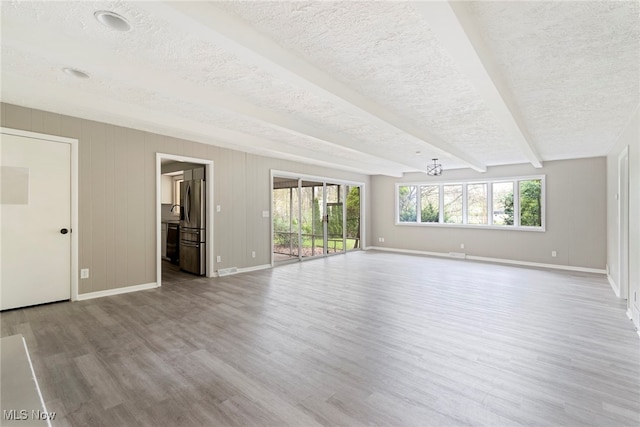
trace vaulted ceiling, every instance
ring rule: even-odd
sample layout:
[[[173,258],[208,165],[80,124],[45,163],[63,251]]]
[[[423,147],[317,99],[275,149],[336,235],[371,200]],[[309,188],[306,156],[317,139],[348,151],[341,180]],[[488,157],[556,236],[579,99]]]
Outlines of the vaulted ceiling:
[[[366,173],[398,176],[405,172],[424,171],[434,157],[447,169],[470,168],[481,172],[494,165],[528,163],[540,168],[544,161],[606,155],[640,102],[640,2],[587,2],[375,2],[371,1],[307,2],[100,2],[1,2],[1,101],[159,133],[254,153]],[[122,33],[101,25],[93,16],[97,10],[113,11],[126,19],[132,28]],[[91,78],[80,79],[62,72],[67,66],[87,73]]]

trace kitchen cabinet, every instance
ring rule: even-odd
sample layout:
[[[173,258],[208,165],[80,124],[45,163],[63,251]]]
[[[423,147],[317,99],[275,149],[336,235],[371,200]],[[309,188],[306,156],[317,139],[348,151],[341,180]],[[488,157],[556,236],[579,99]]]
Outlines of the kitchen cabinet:
[[[168,224],[163,222],[162,224],[161,222],[161,258],[163,259],[167,259],[167,242],[168,228]]]
[[[161,204],[173,204],[173,177],[169,175],[161,175]]]
[[[192,179],[197,180],[204,180],[205,178],[205,169],[203,168],[194,168],[192,171]]]

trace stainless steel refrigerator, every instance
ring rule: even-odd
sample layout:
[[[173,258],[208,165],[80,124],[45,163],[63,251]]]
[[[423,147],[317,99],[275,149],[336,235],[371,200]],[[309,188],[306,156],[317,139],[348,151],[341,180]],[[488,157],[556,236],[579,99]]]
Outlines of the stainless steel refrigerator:
[[[179,261],[181,269],[187,272],[199,275],[206,275],[205,239],[206,233],[205,196],[205,180],[191,180],[180,183],[180,189],[181,211],[180,218]]]

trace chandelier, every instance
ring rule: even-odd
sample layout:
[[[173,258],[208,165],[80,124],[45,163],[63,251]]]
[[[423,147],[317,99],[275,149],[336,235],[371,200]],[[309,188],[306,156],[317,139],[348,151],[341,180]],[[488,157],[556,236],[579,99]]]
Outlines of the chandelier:
[[[433,165],[428,165],[427,168],[427,174],[431,176],[440,176],[442,173],[442,166],[440,163],[436,163],[438,159],[433,159]]]

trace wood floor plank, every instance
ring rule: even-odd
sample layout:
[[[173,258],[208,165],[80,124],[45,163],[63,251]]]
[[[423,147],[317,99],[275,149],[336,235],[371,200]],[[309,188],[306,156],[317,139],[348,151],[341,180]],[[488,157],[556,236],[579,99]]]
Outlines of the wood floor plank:
[[[553,426],[557,425],[640,426],[640,340],[625,314],[625,303],[615,298],[605,276],[369,251],[279,266],[272,269],[206,280],[170,268],[161,288],[79,302],[53,304],[0,312],[1,336],[23,333],[29,345],[32,361],[47,407],[58,412],[53,426],[119,425],[168,426],[378,425],[411,426]]]

